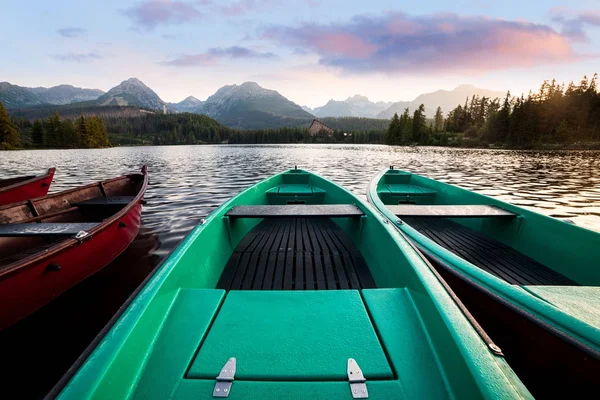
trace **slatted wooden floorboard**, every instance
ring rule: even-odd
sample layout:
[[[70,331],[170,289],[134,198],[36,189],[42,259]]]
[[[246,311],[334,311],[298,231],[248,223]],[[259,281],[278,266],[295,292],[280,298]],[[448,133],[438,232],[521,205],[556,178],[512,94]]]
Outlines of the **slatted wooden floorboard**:
[[[325,290],[374,288],[375,284],[367,265],[358,250],[341,229],[331,219],[315,218],[291,218],[287,219],[266,219],[249,232],[236,248],[229,260],[216,287],[228,290]]]
[[[578,285],[574,281],[547,267],[518,251],[498,241],[450,220],[444,219],[420,218],[403,218],[403,221],[436,243],[476,266],[502,279],[511,284],[522,285]]]

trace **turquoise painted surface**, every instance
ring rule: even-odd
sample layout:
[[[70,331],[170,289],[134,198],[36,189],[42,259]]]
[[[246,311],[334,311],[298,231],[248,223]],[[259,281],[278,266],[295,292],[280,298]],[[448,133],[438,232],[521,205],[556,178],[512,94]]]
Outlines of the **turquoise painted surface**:
[[[515,304],[600,352],[600,319],[583,317],[579,309],[568,305],[555,298],[554,302],[544,300],[542,295],[535,295],[525,288],[509,284],[471,264],[430,240],[406,224],[400,224],[397,217],[386,208],[386,204],[398,204],[379,194],[386,192],[385,186],[388,179],[393,181],[398,179],[435,191],[434,201],[428,204],[477,204],[494,205],[518,214],[517,218],[511,220],[484,218],[455,219],[455,221],[494,238],[506,244],[583,285],[592,286],[600,286],[600,233],[592,231],[485,196],[467,190],[403,171],[395,170],[383,170],[373,178],[367,193],[368,200],[398,228],[414,241],[446,262],[457,270]]]
[[[285,199],[266,194],[283,184],[307,184],[323,191],[323,196],[306,196],[307,204],[357,204],[366,214],[358,219],[335,219],[353,241],[369,266],[378,287],[403,288],[410,293],[410,297],[401,297],[396,307],[383,307],[374,295],[369,307],[384,351],[389,352],[388,363],[382,362],[377,341],[370,340],[360,345],[371,350],[358,362],[375,372],[369,384],[372,388],[370,399],[404,398],[407,390],[415,393],[415,382],[423,382],[430,376],[440,376],[431,392],[433,397],[445,398],[459,395],[471,398],[529,398],[529,394],[504,360],[492,354],[422,259],[383,216],[348,191],[314,174],[293,170],[269,178],[247,189],[220,207],[190,234],[158,270],[61,393],[60,398],[69,399],[143,398],[145,393],[170,393],[173,398],[210,398],[215,378],[191,379],[180,373],[190,365],[209,319],[223,332],[229,323],[237,338],[248,331],[235,326],[235,313],[244,307],[233,307],[224,313],[223,326],[217,324],[220,314],[214,310],[223,293],[213,288],[236,244],[261,220],[230,220],[223,215],[234,205],[273,204]],[[295,337],[297,329],[319,331],[328,338],[316,344],[314,351],[324,348],[322,343],[344,342],[341,330],[330,322],[337,321],[347,325],[352,317],[359,321],[356,329],[364,333],[373,328],[365,319],[365,309],[356,294],[349,296],[339,292],[307,292],[295,293],[301,303],[304,295],[308,305],[316,306],[311,296],[322,296],[321,301],[332,304],[317,306],[337,317],[321,328],[310,326],[315,322],[305,307],[303,319],[283,318],[286,308],[293,314],[295,303],[271,301],[272,294],[255,294],[255,304],[248,310],[251,326],[261,323],[260,315],[278,314],[289,324],[280,327],[279,337],[287,334],[291,338],[284,347],[288,355],[287,368],[294,369],[300,362],[288,348],[295,342],[307,350],[305,356],[320,361],[320,355],[311,353],[309,338]],[[288,398],[306,398],[307,393],[316,398],[348,398],[347,382],[315,382],[312,378],[339,379],[337,362],[311,371],[302,382],[279,381],[274,369],[260,378],[269,382],[245,381],[234,382],[238,398],[265,398],[286,393]],[[391,356],[391,350],[397,343],[395,327],[401,326],[415,333],[404,346],[422,349],[423,360],[412,352],[412,360]],[[251,354],[251,345],[232,342],[228,345]],[[346,346],[333,347],[340,358],[353,345],[346,340]],[[341,299],[356,306],[337,311],[332,305],[340,307]],[[174,364],[165,361],[172,346],[181,346],[174,350]],[[257,347],[264,349],[271,342],[256,338]],[[256,364],[248,379],[260,374],[260,365]],[[259,361],[267,369],[274,356]],[[205,348],[214,352],[216,341]],[[208,368],[198,376],[210,376]],[[386,368],[396,371],[391,378]],[[268,324],[263,324],[262,331],[267,332]],[[407,311],[409,300],[413,311]],[[431,371],[433,358],[436,369]],[[236,297],[244,294],[228,293]]]

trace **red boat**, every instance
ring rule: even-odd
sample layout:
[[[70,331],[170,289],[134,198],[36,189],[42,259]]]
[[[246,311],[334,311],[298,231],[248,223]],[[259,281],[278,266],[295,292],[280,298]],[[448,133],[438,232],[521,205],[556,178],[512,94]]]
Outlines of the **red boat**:
[[[0,207],[0,330],[18,321],[44,305],[79,282],[106,266],[128,247],[136,236],[140,227],[143,198],[148,184],[148,169],[144,166],[141,172],[75,188],[39,198]]]
[[[51,183],[55,172],[55,168],[50,168],[45,174],[38,176],[26,176],[0,180],[0,206],[12,203],[26,200],[45,196],[48,192]]]

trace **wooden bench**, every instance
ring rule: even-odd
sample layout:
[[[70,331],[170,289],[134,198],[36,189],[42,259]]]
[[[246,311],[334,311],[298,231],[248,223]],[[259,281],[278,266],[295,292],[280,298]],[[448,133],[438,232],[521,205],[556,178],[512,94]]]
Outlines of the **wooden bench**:
[[[82,231],[87,231],[98,225],[98,223],[15,223],[13,224],[0,224],[0,237],[20,237],[43,236],[72,236],[77,234]]]
[[[304,217],[309,218],[328,218],[359,217],[365,215],[363,211],[355,205],[349,204],[306,205],[304,204],[292,204],[288,205],[267,205],[245,206],[235,206],[224,215],[230,218],[300,218]]]
[[[101,197],[97,197],[73,204],[73,206],[125,206],[135,199],[135,196],[103,196]]]
[[[498,207],[487,205],[390,205],[386,207],[397,216],[402,217],[437,218],[495,218],[499,217],[504,218],[513,218],[518,215]]]

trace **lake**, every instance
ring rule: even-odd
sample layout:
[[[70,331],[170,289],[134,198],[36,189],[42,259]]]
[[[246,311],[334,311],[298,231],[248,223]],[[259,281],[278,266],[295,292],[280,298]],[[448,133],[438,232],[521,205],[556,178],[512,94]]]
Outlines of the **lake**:
[[[378,145],[270,145],[208,146],[133,147],[126,148],[0,152],[0,176],[7,177],[40,172],[51,166],[58,167],[50,192],[57,191],[139,170],[143,164],[148,165],[150,178],[143,214],[143,226],[132,246],[108,267],[63,295],[43,309],[0,334],[0,353],[9,370],[4,376],[4,390],[13,391],[21,398],[36,398],[47,392],[91,341],[135,288],[202,218],[239,191],[268,176],[295,166],[313,171],[344,186],[364,198],[370,179],[380,170],[391,165],[472,190],[561,219],[568,219],[584,227],[600,232],[600,151],[524,151],[382,146]]]

